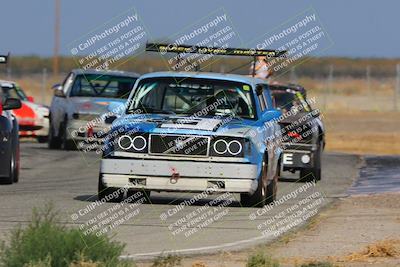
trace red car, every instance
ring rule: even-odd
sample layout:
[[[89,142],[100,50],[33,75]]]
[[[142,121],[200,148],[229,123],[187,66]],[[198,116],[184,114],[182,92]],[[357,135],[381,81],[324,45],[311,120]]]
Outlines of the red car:
[[[37,138],[38,142],[42,143],[47,142],[48,135],[49,117],[49,108],[43,105],[35,103],[32,97],[28,97],[17,83],[9,81],[0,81],[0,85],[2,92],[6,97],[20,99],[23,106],[19,109],[13,110],[13,114],[14,114],[18,121],[19,127],[19,135],[22,137],[32,137]]]

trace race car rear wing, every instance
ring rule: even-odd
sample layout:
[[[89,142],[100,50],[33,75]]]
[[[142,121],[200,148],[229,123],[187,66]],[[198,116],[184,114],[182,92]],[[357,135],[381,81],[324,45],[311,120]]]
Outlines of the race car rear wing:
[[[279,58],[284,58],[288,55],[286,50],[266,50],[250,48],[251,49],[239,48],[229,48],[213,47],[209,47],[192,45],[178,45],[174,44],[154,43],[146,43],[146,51],[149,51],[163,53],[174,53],[183,54],[187,53],[202,54],[209,54],[223,56],[244,56],[253,57],[253,77],[255,74],[255,69],[256,57],[260,56],[264,56],[268,58],[278,57]]]
[[[207,54],[211,54],[225,56],[250,56],[254,57],[258,56],[275,57],[286,57],[286,51],[278,50],[265,50],[255,49],[233,48],[207,47],[202,46],[178,45],[170,44],[150,43],[146,43],[146,51],[149,51],[165,53],[186,53]]]

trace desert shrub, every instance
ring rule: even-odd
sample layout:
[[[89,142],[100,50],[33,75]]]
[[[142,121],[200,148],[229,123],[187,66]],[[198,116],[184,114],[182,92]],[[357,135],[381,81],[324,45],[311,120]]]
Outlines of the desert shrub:
[[[279,267],[279,263],[278,261],[273,259],[265,253],[262,251],[258,251],[255,253],[250,255],[248,258],[246,267]]]
[[[161,255],[159,256],[155,259],[154,260],[152,264],[152,267],[173,267],[180,266],[181,264],[181,257],[177,255],[167,254],[169,255]]]
[[[26,227],[18,227],[11,232],[10,239],[7,243],[3,242],[0,247],[0,266],[9,267],[33,266],[48,267],[67,267],[80,262],[86,262],[96,264],[87,266],[109,267],[120,266],[131,266],[130,262],[122,262],[119,257],[123,251],[125,245],[118,242],[112,241],[106,236],[97,236],[93,233],[85,234],[81,230],[74,228],[68,228],[58,223],[59,215],[54,210],[52,204],[46,204],[44,208],[40,209],[34,208],[30,222]]]

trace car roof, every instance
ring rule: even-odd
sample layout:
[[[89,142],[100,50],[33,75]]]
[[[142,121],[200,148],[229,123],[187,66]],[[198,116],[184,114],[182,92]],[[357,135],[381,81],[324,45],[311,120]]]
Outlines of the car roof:
[[[12,85],[10,86],[14,87],[16,86],[16,82],[12,81],[2,80],[0,80],[0,86],[3,87],[11,87],[8,85]]]
[[[225,80],[241,82],[251,84],[255,84],[266,83],[266,80],[261,79],[243,75],[233,74],[216,73],[210,72],[183,72],[167,71],[162,72],[158,72],[148,73],[141,76],[141,79],[147,78],[160,77],[172,77],[193,78],[208,79]]]
[[[83,70],[85,69],[73,69],[72,72],[77,75],[82,74],[88,74],[105,75],[109,75],[125,77],[129,77],[136,78],[140,77],[140,74],[133,72],[124,71],[116,70],[103,70],[89,69]]]

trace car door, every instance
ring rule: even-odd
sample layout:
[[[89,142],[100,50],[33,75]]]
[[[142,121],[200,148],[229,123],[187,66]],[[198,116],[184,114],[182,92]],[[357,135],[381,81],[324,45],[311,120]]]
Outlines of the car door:
[[[277,170],[278,162],[281,151],[280,152],[281,128],[277,122],[265,122],[264,125],[267,132],[266,134],[269,140],[267,145],[268,149],[269,161],[272,164],[269,164],[269,175],[274,176]],[[271,93],[267,84],[262,84],[263,88],[264,88],[263,93],[259,97],[260,102],[262,101],[264,106],[264,110],[275,109],[272,98]],[[273,138],[270,137],[273,136]]]
[[[60,125],[63,120],[65,115],[68,108],[68,100],[69,96],[68,95],[71,87],[73,83],[75,77],[74,73],[71,72],[64,81],[62,85],[62,88],[63,96],[60,96],[54,95],[52,101],[50,109],[51,119],[51,125],[53,128],[55,135],[59,135],[58,130],[59,132]]]

